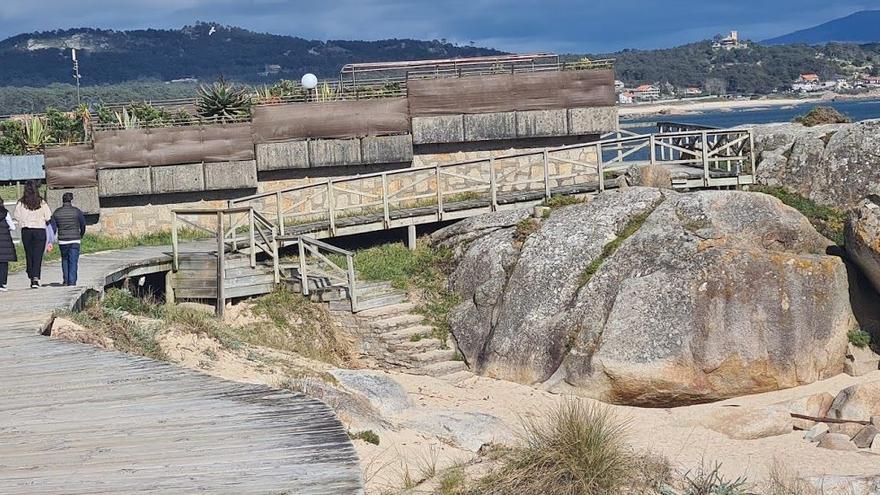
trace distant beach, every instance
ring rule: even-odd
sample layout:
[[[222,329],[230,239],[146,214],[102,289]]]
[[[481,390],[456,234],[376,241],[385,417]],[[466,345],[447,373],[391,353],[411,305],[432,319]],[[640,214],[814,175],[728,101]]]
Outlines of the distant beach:
[[[794,107],[825,102],[829,103],[847,101],[873,100],[880,99],[880,91],[874,91],[859,95],[840,95],[832,93],[827,93],[803,97],[785,97],[777,96],[754,99],[708,99],[676,100],[619,106],[619,116],[628,119],[661,115],[693,115],[705,112],[715,112],[760,110],[784,107]]]

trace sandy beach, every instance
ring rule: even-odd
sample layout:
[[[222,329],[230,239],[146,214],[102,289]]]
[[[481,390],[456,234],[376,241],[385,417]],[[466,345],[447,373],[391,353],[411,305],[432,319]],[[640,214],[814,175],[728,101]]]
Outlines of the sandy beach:
[[[841,95],[834,93],[824,93],[800,97],[765,97],[758,99],[711,99],[675,100],[619,106],[619,116],[629,118],[656,115],[682,115],[697,114],[706,111],[727,111],[796,106],[813,103],[837,101],[850,101],[880,98],[880,91],[871,91],[871,92],[858,95]]]

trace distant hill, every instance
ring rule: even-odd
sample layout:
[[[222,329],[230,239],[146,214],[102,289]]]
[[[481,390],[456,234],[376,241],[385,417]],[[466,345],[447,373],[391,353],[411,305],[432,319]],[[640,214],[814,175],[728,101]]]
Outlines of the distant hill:
[[[880,42],[880,10],[866,10],[857,12],[845,17],[833,20],[811,28],[801,30],[782,36],[763,41],[764,44],[774,45],[800,43],[811,44],[823,44],[832,42],[855,43],[867,43]]]
[[[198,23],[178,30],[153,29],[125,31],[104,30],[85,28],[22,34],[0,41],[0,86],[45,86],[50,84],[71,82],[70,48],[77,48],[83,85],[101,85],[143,80],[164,81],[191,78],[211,81],[221,74],[229,80],[251,83],[273,82],[281,78],[298,79],[308,71],[323,77],[335,76],[344,63],[405,60],[488,55],[503,53],[496,50],[471,46],[459,46],[435,40],[392,39],[375,41],[318,41],[294,37],[252,32],[244,29],[211,23]]]

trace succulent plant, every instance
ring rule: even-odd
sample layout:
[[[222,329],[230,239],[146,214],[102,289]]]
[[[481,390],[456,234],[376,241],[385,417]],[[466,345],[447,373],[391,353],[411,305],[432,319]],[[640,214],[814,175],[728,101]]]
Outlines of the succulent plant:
[[[201,85],[198,90],[198,99],[196,103],[196,110],[201,117],[217,119],[221,121],[236,120],[249,115],[252,100],[247,88],[228,83],[221,77],[218,81],[210,85]]]
[[[116,122],[121,128],[126,129],[130,129],[135,128],[139,126],[139,121],[136,115],[129,113],[127,109],[124,106],[120,112],[115,112],[115,116]]]
[[[44,148],[46,144],[50,141],[50,135],[49,130],[46,126],[42,118],[38,116],[34,116],[25,121],[25,131],[24,135],[26,152],[30,153],[34,153],[39,151]]]

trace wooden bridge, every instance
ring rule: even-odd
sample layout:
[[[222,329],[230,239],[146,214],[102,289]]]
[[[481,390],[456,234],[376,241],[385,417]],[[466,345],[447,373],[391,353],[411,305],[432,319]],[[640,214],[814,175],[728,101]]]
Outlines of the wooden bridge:
[[[640,135],[623,129],[596,142],[504,155],[485,159],[410,168],[317,182],[232,200],[226,210],[177,210],[173,220],[175,239],[179,225],[201,230],[214,237],[217,247],[210,255],[179,261],[175,253],[176,291],[180,298],[214,299],[220,314],[227,299],[268,292],[282,279],[297,285],[304,295],[325,297],[329,292],[348,299],[354,312],[391,300],[384,294],[359,294],[365,285],[357,281],[352,254],[317,239],[404,227],[413,233],[416,225],[459,219],[500,210],[529,207],[559,195],[592,194],[624,186],[626,172],[633,167],[655,166],[667,171],[672,188],[684,189],[735,187],[753,184],[755,160],[750,129],[714,129],[666,123],[659,134]],[[287,264],[278,257],[279,247],[298,245],[298,255]]]
[[[167,248],[152,247],[83,256],[80,268],[80,287],[45,287],[35,291],[25,287],[25,276],[13,273],[10,293],[0,293],[0,488],[0,493],[49,495],[229,493],[240,494],[358,494],[364,491],[357,456],[342,424],[327,405],[297,393],[223,380],[161,362],[42,336],[56,310],[75,308],[87,295],[102,291],[106,285],[125,278],[171,270],[172,260]],[[60,267],[54,264],[44,267],[44,280],[60,279]],[[194,245],[195,251],[204,252],[209,247]],[[186,256],[187,246],[179,251]]]

